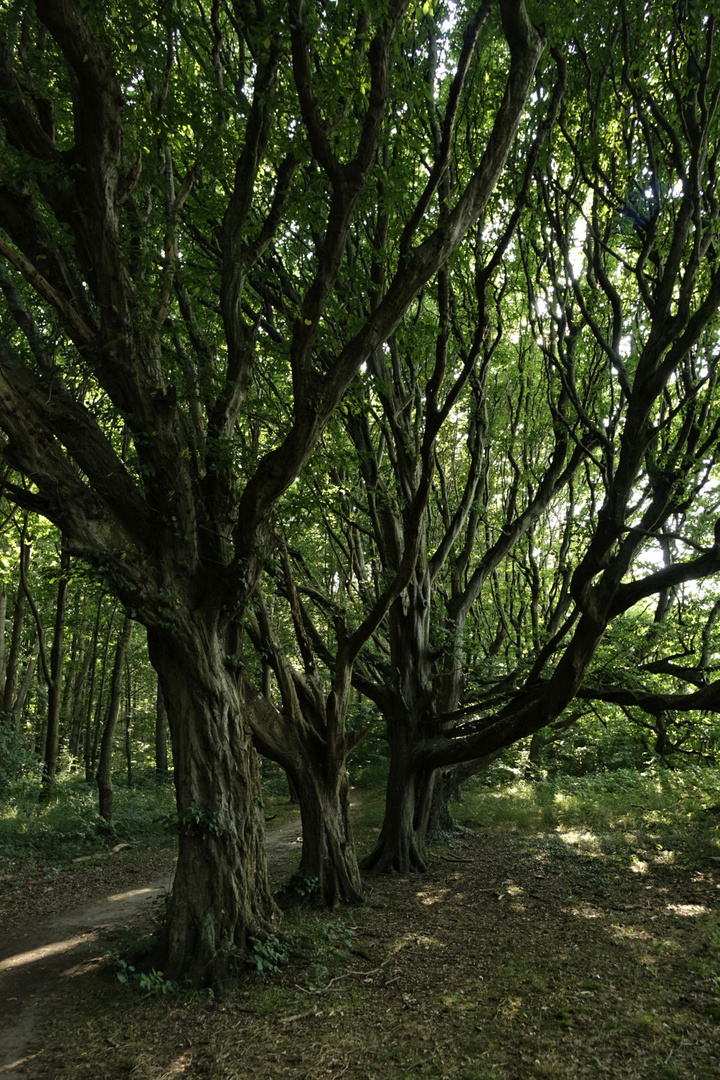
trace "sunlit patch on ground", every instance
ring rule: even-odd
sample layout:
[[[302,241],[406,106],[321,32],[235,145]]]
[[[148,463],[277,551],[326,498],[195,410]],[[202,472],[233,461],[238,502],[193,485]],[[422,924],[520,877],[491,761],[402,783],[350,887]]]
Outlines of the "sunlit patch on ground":
[[[440,903],[448,899],[452,892],[448,888],[437,890],[428,889],[419,891],[415,894],[418,900],[423,906],[431,906],[435,904]]]
[[[128,992],[106,976],[98,996],[96,974],[74,980],[74,993],[87,981],[87,1006],[59,1023],[33,1073],[40,1080],[199,1077],[244,1080],[392,1080],[408,1075],[435,1080],[513,1080],[544,1076],[557,1080],[595,1080],[602,1076],[642,1080],[720,1077],[717,1029],[720,1013],[716,870],[706,820],[668,832],[617,823],[608,829],[591,817],[533,831],[486,830],[450,846],[432,849],[431,869],[426,875],[369,880],[368,902],[354,913],[350,946],[335,933],[323,956],[303,954],[275,976],[249,976],[221,1002],[202,995],[154,998]],[[325,917],[314,910],[285,923],[289,935],[316,924]],[[645,872],[629,873],[630,862],[645,865]]]
[[[73,936],[61,941],[53,942],[35,949],[13,955],[0,962],[0,973],[24,966],[71,950],[82,944],[88,940],[88,934],[82,934],[77,936]]]
[[[414,933],[408,933],[403,936],[396,945],[395,951],[411,946],[420,947],[425,949],[438,948],[442,949],[446,948],[446,944],[437,938],[426,935]]]
[[[671,903],[666,905],[666,910],[676,915],[687,917],[695,917],[710,914],[710,909],[704,905],[688,903],[689,904],[675,904]]]
[[[192,1064],[192,1053],[183,1053],[172,1062],[170,1064],[167,1071],[167,1076],[174,1076],[183,1074]]]
[[[506,878],[498,888],[498,897],[501,898],[506,895],[513,897],[517,897],[523,895],[524,891],[523,887],[515,882],[513,879]]]
[[[586,919],[602,919],[606,917],[606,913],[589,903],[579,903],[573,905],[567,909],[572,915]]]
[[[652,861],[658,865],[673,865],[677,859],[674,851],[670,850],[659,849]]]
[[[620,939],[649,941],[653,939],[653,934],[646,929],[635,925],[631,926],[622,925],[615,923],[610,927],[616,938]]]
[[[599,836],[595,833],[586,829],[566,828],[558,825],[556,832],[562,842],[570,846],[577,848],[587,855],[591,856],[598,856],[603,854],[601,840]]]

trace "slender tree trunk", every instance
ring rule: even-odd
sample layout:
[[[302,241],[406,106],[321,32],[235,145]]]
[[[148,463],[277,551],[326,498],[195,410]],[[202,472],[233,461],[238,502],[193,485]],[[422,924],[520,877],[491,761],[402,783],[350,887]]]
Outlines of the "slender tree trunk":
[[[106,821],[111,822],[113,815],[113,791],[111,774],[113,741],[122,699],[122,680],[125,658],[132,631],[132,621],[126,614],[117,643],[111,682],[110,698],[102,736],[96,779],[99,796],[99,813]]]
[[[102,732],[104,724],[105,706],[105,681],[106,673],[103,667],[101,674],[99,690],[94,709],[94,716],[92,724],[92,733],[90,755],[90,761],[91,775],[96,773],[100,750]]]
[[[19,731],[20,718],[22,713],[32,685],[39,653],[39,642],[36,636],[33,643],[25,665],[16,696],[11,708],[11,714],[14,718],[14,729]]]
[[[67,573],[70,563],[70,556],[64,548],[61,554],[61,574],[59,578],[53,641],[50,658],[48,685],[48,714],[42,780],[45,791],[51,790],[55,782],[59,749],[61,692],[62,686],[62,674],[64,651],[64,637],[67,591],[68,586]],[[42,641],[40,643],[42,657]]]
[[[6,644],[5,640],[6,624],[7,602],[7,586],[4,582],[0,588],[0,701],[2,701],[4,694],[6,671]]]
[[[37,722],[35,748],[36,756],[42,761],[47,738],[48,709],[47,704],[47,684],[43,678],[38,677],[34,679],[35,691],[34,702],[29,698],[30,704],[34,706],[29,711],[31,716],[35,717]]]
[[[74,680],[71,700],[72,704],[71,708],[72,722],[68,748],[73,770],[77,769],[83,725],[83,692],[93,654],[92,650],[86,650],[81,647],[77,659],[77,668]]]
[[[89,666],[90,677],[86,702],[83,747],[83,756],[86,782],[91,782],[92,774],[92,726],[93,702],[97,664],[97,656],[102,608],[103,599],[102,595],[98,597],[97,610],[93,631],[90,653]]]
[[[103,713],[105,684],[110,643],[117,606],[117,600],[113,605],[109,620],[100,663],[100,680],[95,710],[94,723],[91,724],[93,703],[91,698],[88,704],[88,740],[89,750],[88,754],[90,766],[89,777],[96,771]]]
[[[156,776],[160,779],[166,778],[168,773],[167,731],[168,723],[167,711],[159,681],[158,681],[156,701],[155,736],[155,756]]]
[[[23,624],[26,606],[26,598],[22,583],[19,582],[15,598],[13,618],[13,628],[7,661],[3,700],[3,712],[6,717],[12,718],[17,686],[19,661],[21,653]],[[24,573],[28,568],[30,563],[31,549],[22,539],[20,550],[20,558]]]
[[[125,686],[126,694],[125,707],[126,711],[125,720],[125,751],[127,778],[127,784],[128,788],[132,788],[133,780],[132,745],[131,739],[133,714],[132,701],[132,690],[131,673],[126,654],[125,661]]]
[[[537,765],[540,760],[542,751],[544,744],[544,731],[541,729],[533,734],[530,741],[529,754],[529,762],[533,765]]]
[[[69,722],[68,751],[71,769],[75,769],[79,739],[79,728],[77,706],[78,696],[82,689],[86,671],[85,666],[86,651],[84,647],[86,638],[87,606],[82,591],[76,591],[73,608],[73,629],[67,675],[64,681],[61,715],[67,717]]]
[[[233,963],[246,957],[250,937],[266,935],[277,924],[278,912],[270,891],[267,870],[259,766],[247,720],[247,709],[235,671],[228,666],[226,636],[198,614],[188,615],[171,636],[155,630],[147,631],[151,662],[157,671],[168,713],[172,743],[176,795],[180,829],[178,861],[167,920],[159,941],[157,961],[168,979],[188,977],[194,985],[223,985]]]

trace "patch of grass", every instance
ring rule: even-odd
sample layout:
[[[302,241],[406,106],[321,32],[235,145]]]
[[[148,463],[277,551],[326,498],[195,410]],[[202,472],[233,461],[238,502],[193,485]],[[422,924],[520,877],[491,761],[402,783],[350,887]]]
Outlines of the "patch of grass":
[[[535,780],[516,778],[502,785],[489,786],[479,778],[465,786],[462,801],[454,807],[459,823],[473,827],[498,828],[529,832],[583,828],[587,833],[612,829],[652,828],[676,830],[679,826],[701,823],[705,829],[720,825],[720,769],[709,767],[671,771],[656,766],[643,773],[628,769],[577,777],[560,776]]]

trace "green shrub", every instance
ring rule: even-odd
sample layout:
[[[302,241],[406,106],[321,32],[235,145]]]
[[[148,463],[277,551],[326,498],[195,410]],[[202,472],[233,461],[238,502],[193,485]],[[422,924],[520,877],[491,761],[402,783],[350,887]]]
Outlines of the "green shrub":
[[[36,755],[28,749],[20,735],[0,721],[0,798],[2,798],[9,786],[14,783],[22,783],[31,778],[36,778],[40,775],[41,765]]]

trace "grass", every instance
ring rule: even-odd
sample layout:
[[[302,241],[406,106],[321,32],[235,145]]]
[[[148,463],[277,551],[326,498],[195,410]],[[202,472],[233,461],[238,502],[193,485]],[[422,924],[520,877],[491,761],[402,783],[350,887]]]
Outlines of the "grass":
[[[565,830],[581,827],[591,830],[644,827],[676,829],[681,823],[692,824],[720,815],[719,769],[707,767],[670,771],[660,766],[651,766],[644,774],[629,768],[580,777],[555,777],[551,779],[528,779],[512,778],[504,783],[483,783],[479,778],[465,786],[462,801],[454,807],[458,822],[473,827],[515,829],[527,831]]]

